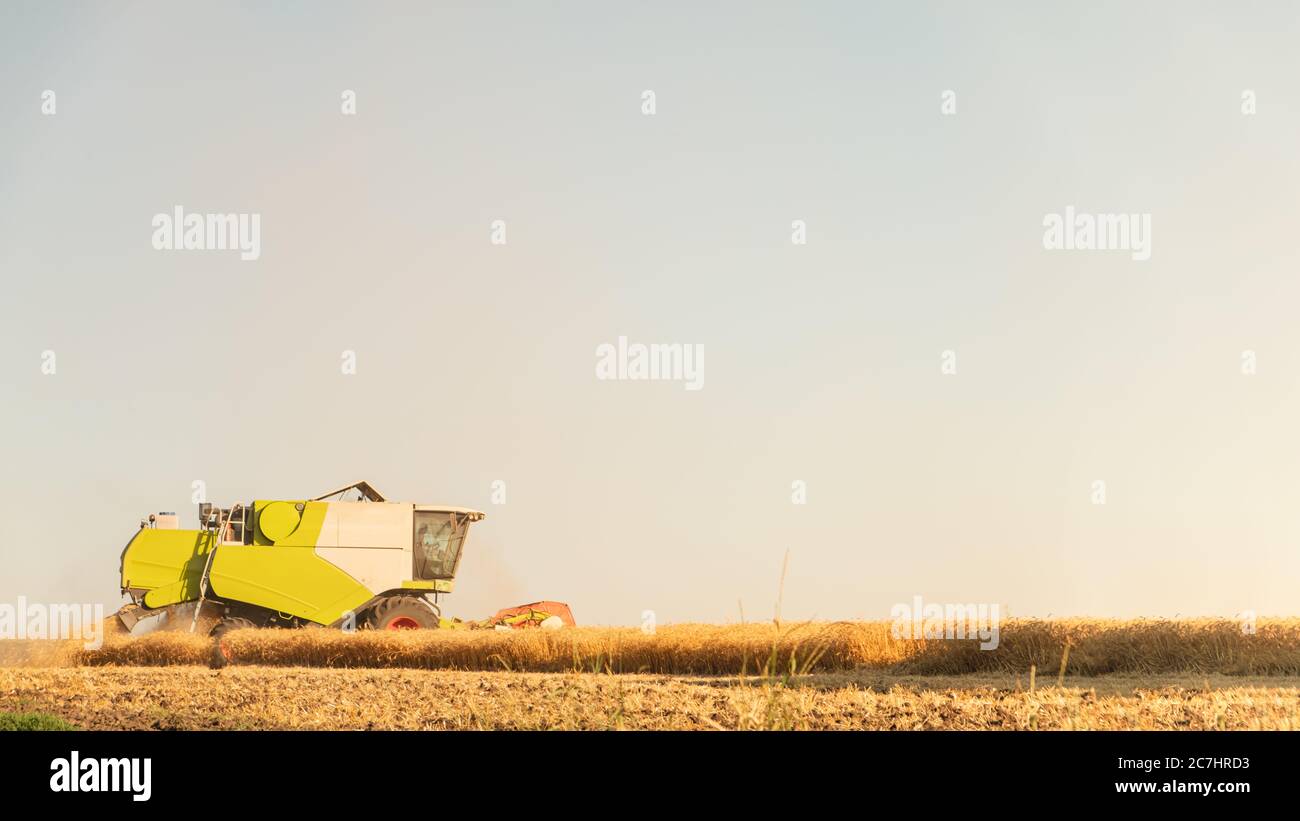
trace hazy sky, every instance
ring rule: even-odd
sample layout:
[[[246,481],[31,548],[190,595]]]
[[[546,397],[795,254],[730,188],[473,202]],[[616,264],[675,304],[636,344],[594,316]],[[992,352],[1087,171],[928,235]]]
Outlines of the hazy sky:
[[[533,4],[4,3],[0,10],[0,512],[0,600],[117,602],[117,556],[146,513],[174,509],[193,528],[192,481],[218,503],[311,496],[364,477],[393,499],[483,508],[445,612],[469,618],[538,598],[566,599],[584,624],[721,620],[770,618],[787,550],[786,617],[885,618],[896,601],[989,602],[1015,615],[1295,614],[1300,567],[1300,258],[1294,242],[1300,186],[1300,17],[1293,3]],[[672,382],[596,380],[596,348],[619,338],[704,347],[703,389]],[[154,250],[151,219],[180,205],[188,212],[260,214],[261,253]],[[1150,214],[1153,253],[1045,250],[1043,218],[1070,205],[1085,213]],[[507,244],[492,244],[492,221],[505,221]],[[792,243],[792,221],[806,222],[807,244]],[[356,92],[356,115],[341,113],[343,91]],[[807,504],[792,503],[794,481],[806,482]],[[355,351],[356,374],[343,374],[342,352]],[[492,504],[493,481],[505,482],[506,504]],[[944,91],[955,91],[956,114],[942,113]]]

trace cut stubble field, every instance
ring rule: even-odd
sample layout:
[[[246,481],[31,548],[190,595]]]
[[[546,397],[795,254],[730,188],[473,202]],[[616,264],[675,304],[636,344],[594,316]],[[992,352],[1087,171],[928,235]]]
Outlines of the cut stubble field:
[[[859,673],[812,675],[793,682],[718,677],[458,671],[236,667],[217,671],[196,667],[0,668],[0,711],[50,714],[83,728],[136,730],[201,729],[857,729],[873,730],[968,729],[1300,729],[1300,689],[1273,679],[1186,676],[1066,678],[1063,685],[1028,690],[1003,676],[906,677]]]

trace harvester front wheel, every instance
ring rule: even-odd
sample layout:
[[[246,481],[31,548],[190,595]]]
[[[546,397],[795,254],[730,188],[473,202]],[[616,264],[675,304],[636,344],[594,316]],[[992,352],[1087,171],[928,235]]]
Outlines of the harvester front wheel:
[[[439,616],[425,600],[408,596],[391,596],[383,600],[372,609],[369,623],[372,628],[388,630],[431,629],[439,627]]]
[[[209,635],[213,638],[212,661],[212,667],[218,669],[227,665],[233,658],[225,640],[225,636],[228,632],[238,629],[254,628],[257,626],[251,619],[240,617],[226,616],[213,628]]]

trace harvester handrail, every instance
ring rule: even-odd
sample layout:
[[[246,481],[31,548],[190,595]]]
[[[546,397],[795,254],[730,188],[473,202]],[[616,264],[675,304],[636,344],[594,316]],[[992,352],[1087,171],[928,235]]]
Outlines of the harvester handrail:
[[[385,497],[366,481],[362,480],[345,486],[321,495],[310,501],[322,501],[335,496],[340,496],[350,490],[355,489],[361,494],[363,500],[375,502],[383,502],[387,501]]]
[[[198,620],[208,587],[210,570],[216,551],[223,538],[225,529],[231,521],[236,510],[241,510],[241,519],[243,516],[241,503],[235,503],[228,512],[224,523],[219,512],[217,518],[217,526],[213,533],[212,541],[204,567],[200,577],[199,590],[199,596],[195,604],[194,612],[189,633],[194,633],[196,629]]]

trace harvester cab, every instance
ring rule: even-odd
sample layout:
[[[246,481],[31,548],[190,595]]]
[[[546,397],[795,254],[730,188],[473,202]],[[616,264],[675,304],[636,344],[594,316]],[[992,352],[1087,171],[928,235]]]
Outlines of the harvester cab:
[[[145,617],[183,618],[194,631],[201,616],[214,624],[213,635],[239,627],[295,627],[311,625],[397,629],[439,627],[441,619],[439,596],[451,592],[471,524],[484,518],[485,513],[462,507],[390,502],[366,482],[358,482],[307,500],[258,500],[225,508],[201,503],[198,530],[180,530],[174,514],[154,514],[148,518],[121,553],[121,590],[132,601],[117,614],[127,630],[134,632]]]

